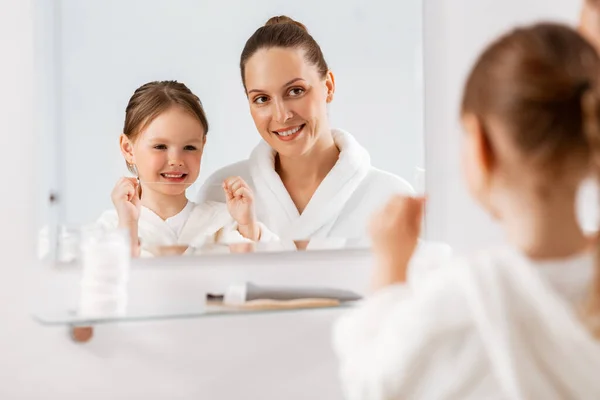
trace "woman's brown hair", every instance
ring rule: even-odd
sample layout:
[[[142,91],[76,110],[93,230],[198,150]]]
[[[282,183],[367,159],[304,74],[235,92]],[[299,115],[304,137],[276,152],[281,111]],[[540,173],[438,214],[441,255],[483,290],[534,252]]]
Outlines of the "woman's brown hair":
[[[123,134],[132,141],[157,117],[162,113],[174,106],[178,106],[187,111],[193,116],[197,118],[204,130],[205,136],[208,132],[209,126],[201,101],[185,84],[175,81],[154,81],[145,84],[136,89],[129,102],[126,108]],[[127,167],[132,173],[136,173],[134,168],[131,164],[127,163]]]
[[[286,16],[276,16],[271,18],[250,37],[247,41],[242,52],[240,60],[240,68],[242,81],[246,90],[245,75],[245,67],[248,60],[259,50],[277,47],[284,48],[303,49],[305,58],[308,63],[317,67],[321,78],[325,78],[329,69],[319,45],[309,33],[304,25]]]
[[[462,113],[476,115],[484,127],[489,127],[490,121],[496,121],[503,127],[502,134],[508,135],[515,148],[539,171],[557,176],[568,173],[572,165],[580,165],[584,174],[591,163],[595,175],[600,179],[600,113],[598,89],[598,76],[600,72],[600,59],[592,45],[573,29],[560,24],[542,23],[533,26],[517,28],[495,41],[484,51],[476,62],[467,80],[462,100]],[[585,321],[596,337],[600,337],[600,327],[597,323],[600,312],[600,245],[596,255],[596,271],[583,312]],[[493,137],[488,137],[488,142],[493,146]]]

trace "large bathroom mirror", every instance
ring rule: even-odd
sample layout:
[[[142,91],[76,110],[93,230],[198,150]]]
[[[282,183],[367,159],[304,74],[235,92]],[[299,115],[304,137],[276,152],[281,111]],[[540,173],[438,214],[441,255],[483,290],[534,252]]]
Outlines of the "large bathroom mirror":
[[[36,238],[39,258],[55,266],[82,264],[82,247],[91,240],[125,240],[137,262],[164,260],[172,266],[180,258],[197,265],[215,265],[216,258],[246,261],[246,253],[304,254],[365,252],[369,245],[368,224],[371,215],[395,193],[419,193],[425,190],[423,114],[422,1],[349,0],[344,2],[261,0],[252,2],[173,0],[39,0],[34,3],[36,75],[37,131],[41,147],[38,189],[40,222]],[[47,298],[57,299],[56,293],[80,294],[79,273],[53,287]],[[64,321],[76,318],[55,302],[45,320]],[[149,306],[144,299],[145,309],[138,315],[153,316],[160,307]],[[181,315],[190,312],[187,307],[176,307]],[[277,285],[293,282],[284,278],[274,281]],[[178,314],[170,307],[163,315]],[[271,19],[270,26],[257,31]]]
[[[174,80],[185,84],[201,101],[209,127],[200,157],[200,146],[193,137],[173,138],[169,118],[145,129],[138,138],[148,137],[143,146],[155,146],[142,156],[140,176],[148,181],[138,216],[144,256],[262,251],[317,250],[368,246],[367,222],[370,214],[394,192],[424,189],[423,108],[421,1],[350,0],[342,4],[311,0],[298,3],[275,0],[264,0],[251,3],[141,0],[109,1],[54,0],[36,2],[36,53],[38,69],[38,127],[45,163],[40,175],[40,205],[44,223],[39,229],[40,257],[58,256],[70,259],[68,248],[80,226],[95,223],[115,207],[110,196],[121,177],[136,178],[135,170],[128,169],[120,141],[125,128],[127,104],[137,88],[149,82]],[[241,79],[240,60],[247,39],[272,16],[286,15],[301,23],[320,46],[334,85],[328,98],[327,84],[314,79],[320,67],[301,60],[293,53],[256,52],[246,65],[246,89]],[[158,212],[153,208],[168,194],[185,192],[190,202],[226,201],[225,179],[240,175],[253,192],[257,221],[270,232],[253,246],[237,249],[229,243],[214,243],[214,231],[222,225],[232,230],[227,207],[208,207],[195,213],[191,203],[184,207],[181,201]],[[338,153],[312,157],[303,153],[317,153],[315,142],[325,148],[329,143],[320,137],[324,125],[338,134],[334,140]],[[328,175],[317,188],[309,175],[303,187],[289,171],[297,168],[312,174]],[[197,217],[218,210],[217,227]],[[151,112],[137,109],[131,117],[148,118]],[[155,190],[164,196],[145,203]],[[288,77],[301,80],[284,85]],[[116,213],[106,218],[115,225]],[[168,150],[180,145],[181,154]],[[182,154],[195,147],[196,155]]]

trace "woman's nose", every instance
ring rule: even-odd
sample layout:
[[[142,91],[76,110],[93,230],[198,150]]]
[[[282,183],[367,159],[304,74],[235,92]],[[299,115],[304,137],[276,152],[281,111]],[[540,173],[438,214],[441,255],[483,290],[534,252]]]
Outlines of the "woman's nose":
[[[293,117],[293,113],[287,108],[283,101],[277,101],[279,102],[274,102],[274,115],[276,122],[282,124],[286,122]]]

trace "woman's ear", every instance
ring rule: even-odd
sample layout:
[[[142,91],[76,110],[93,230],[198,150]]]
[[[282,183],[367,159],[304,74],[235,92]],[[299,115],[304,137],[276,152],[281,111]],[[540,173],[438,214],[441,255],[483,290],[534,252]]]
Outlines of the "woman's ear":
[[[333,100],[334,95],[335,91],[335,77],[333,73],[334,72],[328,71],[325,81],[325,85],[327,89],[327,93],[326,102],[329,103]]]

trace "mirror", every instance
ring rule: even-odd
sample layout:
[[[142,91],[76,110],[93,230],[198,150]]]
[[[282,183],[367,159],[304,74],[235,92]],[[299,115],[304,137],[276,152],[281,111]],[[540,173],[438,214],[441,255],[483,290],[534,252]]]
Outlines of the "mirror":
[[[372,212],[395,192],[422,191],[424,177],[421,1],[349,0],[342,5],[313,0],[297,3],[272,0],[249,3],[139,0],[115,1],[37,1],[36,6],[36,53],[38,69],[38,131],[44,148],[40,206],[45,222],[39,231],[40,257],[74,258],[78,248],[77,233],[82,226],[94,224],[110,209],[109,226],[118,224],[111,195],[120,178],[129,176],[135,186],[137,174],[126,167],[126,149],[120,141],[126,121],[126,106],[137,88],[149,82],[177,80],[199,97],[209,126],[203,146],[203,127],[193,110],[179,107],[179,113],[157,113],[165,118],[152,119],[141,110],[131,113],[152,123],[139,129],[139,141],[131,143],[130,153],[143,170],[138,172],[142,189],[139,229],[142,256],[159,256],[361,248],[368,246],[367,222]],[[331,76],[306,60],[306,53],[294,48],[253,52],[245,65],[246,89],[241,80],[240,58],[247,40],[272,16],[286,15],[303,24],[321,48]],[[238,223],[228,208],[223,181],[239,175],[251,191],[258,227]],[[241,194],[233,207],[244,206],[248,199]],[[169,194],[180,199],[167,205]],[[209,201],[222,204],[198,208]],[[191,203],[180,202],[182,192]]]
[[[34,318],[45,324],[84,324],[115,321],[198,316],[344,306],[361,297],[369,273],[368,224],[371,215],[395,193],[425,192],[423,120],[422,1],[351,0],[336,4],[314,0],[292,3],[279,0],[265,0],[251,3],[141,0],[38,0],[34,2],[36,75],[37,132],[41,145],[38,191],[40,221],[36,238],[40,259],[55,267],[46,269]],[[307,261],[300,269],[286,268],[286,259],[298,255]],[[303,25],[281,19],[261,28],[273,16],[287,16]],[[344,268],[329,264],[333,255]],[[182,262],[193,269],[176,269]]]

